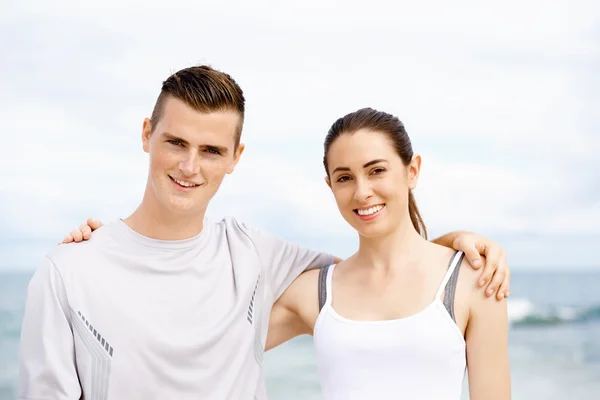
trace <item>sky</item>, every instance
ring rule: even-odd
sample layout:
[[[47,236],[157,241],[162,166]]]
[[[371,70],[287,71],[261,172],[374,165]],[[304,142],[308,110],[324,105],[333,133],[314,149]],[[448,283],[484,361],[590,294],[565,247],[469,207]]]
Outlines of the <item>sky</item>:
[[[0,157],[4,183],[0,187],[0,269],[31,270],[63,236],[90,216],[107,222],[128,216],[139,204],[145,188],[148,160],[141,146],[141,123],[151,112],[162,81],[178,69],[204,63],[231,74],[243,88],[247,101],[247,115],[242,139],[247,148],[237,169],[225,182],[209,208],[208,217],[216,219],[231,215],[300,243],[345,257],[356,251],[357,237],[339,214],[323,178],[322,143],[330,125],[340,116],[366,106],[396,114],[405,124],[415,151],[423,157],[421,176],[415,195],[432,238],[453,230],[470,230],[495,240],[505,248],[512,269],[600,268],[600,161],[596,155],[600,149],[600,77],[596,71],[600,70],[600,5],[594,1],[418,1],[218,1],[52,1],[33,1],[0,3],[0,114],[2,142]]]

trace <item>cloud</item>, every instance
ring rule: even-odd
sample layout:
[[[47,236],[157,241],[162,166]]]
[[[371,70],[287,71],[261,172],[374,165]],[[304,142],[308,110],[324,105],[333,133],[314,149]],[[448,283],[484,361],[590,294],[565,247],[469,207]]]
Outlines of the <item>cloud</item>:
[[[354,249],[356,236],[339,215],[331,194],[323,181],[322,142],[329,126],[338,116],[368,105],[397,114],[405,123],[416,151],[424,156],[422,175],[416,195],[432,234],[468,228],[498,239],[516,254],[517,265],[553,264],[556,254],[543,249],[564,242],[566,251],[580,248],[580,236],[599,237],[600,162],[595,155],[600,148],[596,114],[600,81],[594,72],[600,67],[600,7],[594,1],[510,1],[494,4],[471,1],[379,2],[337,1],[273,2],[221,2],[202,5],[192,1],[150,2],[146,1],[62,2],[12,2],[0,16],[0,47],[8,61],[1,66],[0,116],[3,125],[0,167],[4,172],[0,193],[0,218],[4,221],[2,237],[49,244],[91,215],[106,221],[132,213],[143,195],[147,164],[139,139],[142,120],[150,113],[161,83],[172,71],[203,61],[232,74],[245,90],[248,110],[244,136],[248,149],[237,171],[227,179],[208,212],[212,216],[234,215],[309,245],[331,248],[346,255]],[[579,250],[572,263],[591,265],[598,260]],[[14,251],[13,258],[28,260],[27,251]]]

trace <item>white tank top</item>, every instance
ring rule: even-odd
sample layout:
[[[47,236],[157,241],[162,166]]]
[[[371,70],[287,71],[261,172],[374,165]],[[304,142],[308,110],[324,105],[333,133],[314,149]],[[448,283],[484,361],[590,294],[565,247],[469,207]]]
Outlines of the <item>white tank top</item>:
[[[453,300],[458,272],[463,253],[458,251],[452,258],[447,272],[432,303],[416,314],[402,319],[378,321],[359,321],[347,319],[337,313],[331,306],[333,265],[323,271],[319,284],[321,311],[316,321],[313,333],[323,400],[385,399],[430,400],[460,400],[466,367],[466,343],[453,318]],[[446,287],[445,300],[440,299]]]

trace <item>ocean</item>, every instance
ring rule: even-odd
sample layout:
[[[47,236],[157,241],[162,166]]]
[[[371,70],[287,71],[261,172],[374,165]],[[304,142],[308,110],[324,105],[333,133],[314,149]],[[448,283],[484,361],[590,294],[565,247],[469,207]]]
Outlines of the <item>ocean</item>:
[[[512,271],[511,296],[508,302],[509,316],[511,323],[509,342],[510,348],[512,391],[514,400],[557,400],[600,399],[600,272],[566,271],[528,272]],[[270,400],[320,400],[316,369],[316,363],[311,337],[302,336],[266,353],[264,360],[268,391]],[[0,273],[0,400],[16,399],[18,344],[26,289],[31,273]],[[463,399],[468,399],[466,381]]]

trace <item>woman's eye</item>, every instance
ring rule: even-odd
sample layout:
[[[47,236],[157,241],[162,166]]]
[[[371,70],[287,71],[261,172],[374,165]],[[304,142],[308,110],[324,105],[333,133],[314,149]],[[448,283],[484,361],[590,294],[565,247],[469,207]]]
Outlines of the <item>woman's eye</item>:
[[[337,181],[338,182],[344,182],[350,179],[348,176],[342,176],[338,178]]]

